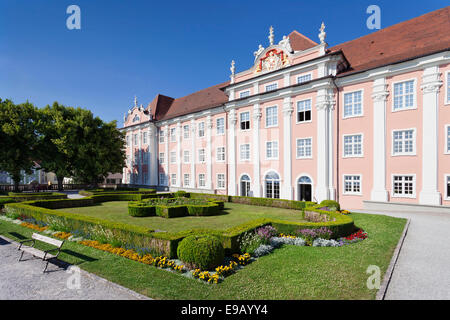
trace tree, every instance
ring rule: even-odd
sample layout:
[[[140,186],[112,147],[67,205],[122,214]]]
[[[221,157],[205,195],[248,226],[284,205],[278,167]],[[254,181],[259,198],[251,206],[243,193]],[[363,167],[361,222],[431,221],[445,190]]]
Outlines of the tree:
[[[91,111],[79,108],[66,107],[56,102],[51,106],[46,106],[41,112],[39,127],[41,134],[39,149],[40,151],[41,167],[48,172],[54,172],[58,180],[58,189],[62,189],[63,178],[71,176],[82,183],[94,185],[103,180],[109,172],[120,172],[124,164],[125,155],[123,150],[124,146],[123,135],[116,127],[116,122],[105,123],[99,118],[93,116]]]
[[[12,177],[14,181],[14,188],[17,192],[21,177],[22,170],[29,174],[33,166],[37,149],[38,135],[36,128],[36,121],[38,117],[37,108],[28,102],[16,105],[12,101],[8,100],[2,101],[0,98],[0,170],[8,172]]]

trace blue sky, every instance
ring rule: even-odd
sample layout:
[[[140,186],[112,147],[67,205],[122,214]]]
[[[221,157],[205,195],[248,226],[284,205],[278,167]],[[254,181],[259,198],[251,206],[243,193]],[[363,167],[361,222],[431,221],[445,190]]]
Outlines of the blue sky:
[[[123,115],[133,103],[134,94],[145,106],[159,93],[176,98],[228,80],[230,61],[235,59],[237,72],[247,69],[253,64],[253,53],[260,43],[264,46],[268,45],[268,28],[274,25],[276,42],[295,29],[317,42],[321,21],[326,23],[327,42],[331,46],[374,32],[366,27],[366,8],[373,4],[380,6],[382,28],[404,21],[448,5],[448,0],[404,1],[347,0],[341,1],[309,0],[261,1],[229,0],[174,1],[102,0],[0,0],[0,99],[8,98],[18,103],[28,100],[40,108],[57,100],[62,104],[89,109],[106,121],[118,120],[118,127],[122,125]],[[81,10],[81,30],[68,30],[66,26],[67,6],[77,4]]]

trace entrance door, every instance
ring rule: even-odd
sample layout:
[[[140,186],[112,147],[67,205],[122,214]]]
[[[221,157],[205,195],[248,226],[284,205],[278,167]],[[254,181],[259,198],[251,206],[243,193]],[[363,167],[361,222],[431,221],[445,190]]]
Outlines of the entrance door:
[[[299,179],[298,184],[298,200],[301,201],[312,201],[312,182],[310,178],[305,176],[304,176]]]
[[[241,196],[249,196],[250,188],[250,178],[246,175],[244,175],[241,179]]]

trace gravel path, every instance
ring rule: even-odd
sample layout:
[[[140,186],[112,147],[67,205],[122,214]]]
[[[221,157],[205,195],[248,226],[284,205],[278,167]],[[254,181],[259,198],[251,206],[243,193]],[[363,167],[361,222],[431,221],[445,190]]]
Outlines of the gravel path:
[[[65,269],[53,264],[49,264],[47,274],[42,272],[45,266],[44,262],[25,253],[22,262],[17,262],[20,255],[17,249],[17,244],[4,237],[0,236],[0,300],[8,300],[12,299],[25,300],[123,300],[149,299],[143,296],[123,287],[80,269],[78,274],[72,266]]]
[[[381,214],[397,217],[408,218],[411,220],[408,232],[404,242],[385,297],[386,300],[397,300],[401,299],[408,300],[414,299],[421,300],[450,300],[450,235],[448,230],[450,230],[450,215],[443,213],[423,213],[385,212],[366,210],[362,212]]]

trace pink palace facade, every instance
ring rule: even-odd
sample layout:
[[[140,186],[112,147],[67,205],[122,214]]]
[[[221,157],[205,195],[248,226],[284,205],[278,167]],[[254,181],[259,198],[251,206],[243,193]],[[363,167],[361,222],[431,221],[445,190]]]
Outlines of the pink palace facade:
[[[254,64],[244,71],[236,72],[232,61],[230,81],[207,88],[178,99],[159,95],[145,108],[136,104],[125,114],[123,130],[126,134],[127,165],[123,170],[123,184],[158,186],[164,189],[260,197],[320,201],[330,198],[339,201],[344,208],[361,208],[368,203],[395,203],[440,206],[450,206],[450,6],[333,47],[328,47],[323,23],[316,42],[295,31],[276,42],[272,27],[269,33],[267,47],[260,45],[254,53]]]

